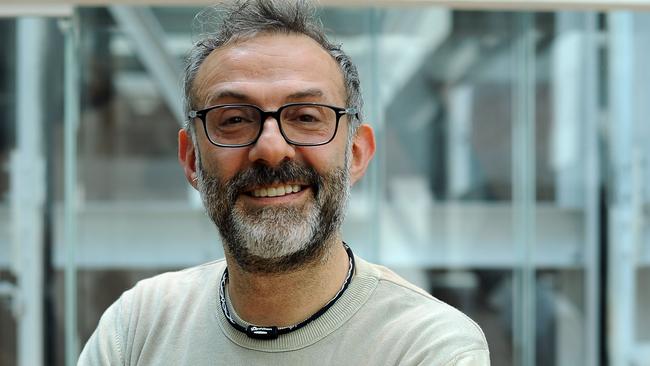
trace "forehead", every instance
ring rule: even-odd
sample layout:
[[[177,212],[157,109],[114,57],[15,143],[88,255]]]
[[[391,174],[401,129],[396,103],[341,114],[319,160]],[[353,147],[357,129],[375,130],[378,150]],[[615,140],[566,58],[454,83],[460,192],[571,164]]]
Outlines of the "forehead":
[[[338,65],[331,55],[316,42],[307,36],[295,34],[262,34],[212,51],[200,66],[193,84],[195,102],[203,106],[218,103],[221,95],[241,95],[244,102],[273,104],[289,102],[292,96],[313,94],[318,96],[319,101],[340,105],[345,102],[345,93],[343,77]]]

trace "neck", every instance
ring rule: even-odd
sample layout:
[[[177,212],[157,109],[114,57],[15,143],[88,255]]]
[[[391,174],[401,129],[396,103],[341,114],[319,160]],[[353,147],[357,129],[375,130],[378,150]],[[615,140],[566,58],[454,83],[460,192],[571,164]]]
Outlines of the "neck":
[[[226,256],[229,273],[228,289],[231,302],[238,315],[244,320],[249,323],[262,326],[290,326],[305,320],[321,308],[336,295],[345,280],[348,269],[348,256],[338,237],[335,242],[329,243],[324,258],[287,273],[273,274],[248,273],[242,270],[233,259]]]

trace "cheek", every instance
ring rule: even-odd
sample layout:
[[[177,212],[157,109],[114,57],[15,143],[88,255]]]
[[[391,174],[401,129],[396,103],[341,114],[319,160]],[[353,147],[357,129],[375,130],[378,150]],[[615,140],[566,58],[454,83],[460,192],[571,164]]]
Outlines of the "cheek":
[[[225,179],[229,179],[244,167],[247,157],[246,149],[228,149],[209,146],[207,149],[202,149],[201,160],[202,167],[209,173],[216,175]]]
[[[305,161],[305,163],[311,166],[319,172],[323,173],[328,172],[335,168],[342,167],[345,165],[345,146],[339,146],[331,145],[334,141],[331,143],[326,145],[314,147],[306,147],[301,149],[300,154]]]

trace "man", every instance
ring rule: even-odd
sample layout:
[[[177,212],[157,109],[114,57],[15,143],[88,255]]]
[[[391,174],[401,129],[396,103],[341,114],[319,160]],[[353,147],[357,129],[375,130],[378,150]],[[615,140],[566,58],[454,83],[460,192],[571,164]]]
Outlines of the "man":
[[[340,229],[352,185],[362,178],[376,148],[371,126],[361,123],[361,100],[357,70],[346,54],[328,41],[312,18],[313,10],[305,2],[256,0],[225,5],[218,31],[204,36],[191,50],[185,77],[186,106],[190,120],[179,133],[179,159],[189,183],[200,191],[208,214],[220,231],[226,259],[177,272],[164,274],[138,283],[107,310],[79,358],[81,365],[449,365],[489,365],[488,345],[479,327],[466,316],[398,277],[392,271],[357,258],[342,240]]]

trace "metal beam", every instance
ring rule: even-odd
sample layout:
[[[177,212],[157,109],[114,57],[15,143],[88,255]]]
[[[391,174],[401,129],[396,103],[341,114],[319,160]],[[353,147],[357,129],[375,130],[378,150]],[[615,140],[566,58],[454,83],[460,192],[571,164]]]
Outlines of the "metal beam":
[[[552,50],[552,81],[553,111],[551,147],[553,169],[556,173],[556,200],[560,207],[571,207],[583,210],[585,218],[584,223],[585,283],[584,289],[585,307],[583,334],[585,349],[583,359],[586,365],[599,365],[600,335],[601,328],[599,314],[601,281],[600,277],[599,234],[599,194],[600,182],[598,140],[598,89],[596,85],[598,80],[598,53],[596,13],[585,13],[567,12],[556,15],[556,37]]]
[[[500,203],[455,203],[451,204],[433,203],[414,206],[412,202],[421,198],[414,194],[399,196],[404,198],[381,203],[380,243],[367,243],[367,218],[373,212],[356,212],[369,204],[363,196],[354,196],[343,230],[346,238],[354,245],[373,245],[379,252],[376,260],[391,266],[411,266],[431,268],[463,267],[482,268],[505,268],[517,266],[517,259],[513,254],[511,233],[513,212],[513,205]],[[186,203],[98,203],[86,202],[77,214],[77,266],[82,269],[187,267],[223,256],[216,229],[201,209],[193,209]],[[537,231],[535,266],[540,268],[581,269],[584,265],[584,213],[579,210],[560,209],[549,204],[538,204],[536,208],[538,225],[546,229]],[[64,269],[66,261],[63,207],[54,207],[54,267]],[[650,254],[641,260],[646,267],[650,267]],[[390,192],[400,191],[398,187]]]
[[[65,37],[65,47],[64,92],[65,96],[64,115],[64,200],[63,215],[64,221],[65,267],[65,363],[69,366],[76,365],[79,353],[79,340],[77,326],[77,264],[76,260],[77,244],[77,197],[78,193],[77,180],[77,134],[80,118],[80,106],[78,46],[78,24],[75,18],[59,22]]]
[[[182,68],[180,64],[167,49],[164,42],[165,34],[158,20],[149,8],[143,7],[119,6],[110,6],[109,8],[114,18],[126,35],[132,42],[134,51],[150,74],[159,85],[164,100],[176,118],[180,125],[187,119],[183,112],[181,82]]]
[[[613,366],[631,365],[631,353],[634,347],[635,327],[635,290],[636,247],[641,239],[640,220],[642,216],[642,189],[639,179],[639,157],[635,148],[635,87],[638,81],[638,76],[635,72],[635,61],[638,56],[634,30],[636,20],[634,14],[625,12],[608,14],[608,24],[611,26],[609,56],[610,73],[609,77],[610,125],[611,177],[612,187],[608,245],[609,266],[610,270],[608,280],[608,338],[609,364]]]
[[[42,129],[44,120],[43,109],[43,86],[46,58],[44,52],[48,31],[46,20],[37,18],[19,18],[17,22],[16,62],[17,68],[16,82],[17,110],[16,114],[17,138],[16,148],[12,156],[11,183],[11,208],[13,221],[12,242],[14,255],[12,268],[17,277],[17,289],[14,300],[17,311],[18,333],[18,366],[33,366],[42,365],[44,361],[43,328],[43,232],[45,185]]]
[[[514,337],[513,341],[515,364],[526,366],[535,366],[536,343],[535,338],[536,298],[536,269],[535,258],[537,215],[535,170],[536,172],[535,155],[536,150],[535,127],[536,104],[535,65],[536,60],[533,16],[530,12],[517,15],[517,32],[519,36],[513,46],[512,61],[515,68],[512,89],[512,150],[513,228],[514,250],[519,264],[515,269],[514,284]]]

